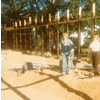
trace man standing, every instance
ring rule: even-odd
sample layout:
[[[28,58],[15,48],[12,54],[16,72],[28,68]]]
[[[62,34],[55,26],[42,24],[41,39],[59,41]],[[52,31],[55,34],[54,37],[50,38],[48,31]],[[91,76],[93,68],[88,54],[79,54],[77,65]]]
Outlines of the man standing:
[[[62,57],[62,74],[67,74],[65,73],[69,74],[70,66],[69,61],[70,63],[70,53],[73,53],[74,51],[74,45],[70,39],[68,39],[68,34],[64,33],[63,33],[63,39],[61,41],[60,50]],[[72,46],[72,50],[71,48]],[[74,57],[74,56],[73,55],[73,57]]]
[[[89,46],[90,50],[92,55],[91,54],[92,58],[92,63],[94,71],[94,77],[92,78],[98,77],[99,76],[99,72],[98,68],[99,60],[100,52],[99,54],[100,50],[100,46],[99,37],[98,35],[94,35],[93,38],[93,40]]]

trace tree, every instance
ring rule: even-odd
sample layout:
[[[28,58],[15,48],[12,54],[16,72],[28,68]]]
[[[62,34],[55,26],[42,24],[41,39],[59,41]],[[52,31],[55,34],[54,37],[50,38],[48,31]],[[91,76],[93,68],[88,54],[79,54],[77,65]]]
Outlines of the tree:
[[[50,13],[52,16],[52,22],[56,22],[55,16],[56,16],[57,11],[60,11],[60,21],[66,21],[66,10],[69,9],[70,11],[70,20],[74,20],[78,19],[78,9],[80,5],[82,8],[82,17],[80,18],[86,18],[91,17],[92,9],[92,3],[95,3],[96,5],[96,16],[100,16],[100,2],[99,4],[98,0],[53,0],[54,1],[56,2],[51,2],[52,0],[2,0],[2,6],[1,8],[2,12],[1,10],[2,23],[13,20],[14,18],[14,20],[21,19],[21,18],[30,16],[30,15],[34,17],[37,16],[39,21],[39,24],[41,24],[41,20],[40,20],[42,15],[43,15],[45,20],[44,23],[48,23],[49,22],[48,19],[49,19],[48,16]],[[91,28],[91,20],[86,20],[88,21],[82,21],[81,24],[81,31],[88,31],[83,28],[85,27]],[[78,24],[77,22],[75,23],[70,23],[69,26],[70,34],[78,30]],[[63,33],[65,31],[66,31],[66,25],[64,25],[60,28],[60,32]],[[96,19],[95,21],[95,25],[99,25],[100,27],[100,19]],[[52,26],[54,27],[55,27],[54,33],[55,31],[56,33],[56,26]],[[63,30],[64,28],[65,30]]]
[[[4,1],[6,1],[6,0],[4,0],[3,2],[5,3],[2,3],[1,10],[1,12],[2,24],[6,22],[6,23],[11,21],[14,20],[21,19],[22,18],[21,13],[22,13],[25,6],[25,0],[20,0],[22,1],[18,0],[8,0],[10,1],[7,0],[7,1],[7,2],[4,2]]]

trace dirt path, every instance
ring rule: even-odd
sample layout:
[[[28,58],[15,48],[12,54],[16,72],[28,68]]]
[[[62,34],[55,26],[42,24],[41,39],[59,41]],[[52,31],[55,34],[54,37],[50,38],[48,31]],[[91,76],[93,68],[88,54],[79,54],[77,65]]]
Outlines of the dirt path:
[[[27,71],[22,75],[18,77],[17,78],[17,74],[18,70],[21,70],[22,66],[25,62],[33,62],[43,59],[43,57],[32,55],[24,55],[19,52],[9,51],[4,51],[5,50],[1,51],[1,53],[2,57],[1,58],[1,98],[3,100],[45,100],[56,100],[54,99],[61,100],[100,100],[100,78],[97,78],[93,79],[89,78],[89,73],[92,73],[93,72],[91,64],[86,63],[88,62],[82,61],[79,63],[77,63],[78,70],[76,74],[73,69],[70,74],[71,75],[62,75],[61,72],[61,68],[59,65],[59,59],[47,58],[46,57],[46,61],[48,65],[44,70],[42,74],[42,72],[37,73],[36,70]],[[83,78],[80,78],[78,74],[82,72],[84,72],[85,73]]]

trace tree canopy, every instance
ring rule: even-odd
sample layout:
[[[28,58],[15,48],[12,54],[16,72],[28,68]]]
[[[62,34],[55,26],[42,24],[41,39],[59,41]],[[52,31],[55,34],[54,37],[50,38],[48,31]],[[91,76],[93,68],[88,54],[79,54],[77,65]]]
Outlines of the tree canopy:
[[[92,9],[92,3],[95,3],[96,7],[95,12],[97,13],[94,15],[99,16],[100,16],[100,2],[97,1],[99,0],[2,0],[1,3],[1,23],[3,24],[11,21],[14,20],[22,19],[24,17],[29,17],[30,15],[34,17],[37,16],[40,21],[41,15],[45,16],[44,17],[45,21],[45,23],[48,23],[48,16],[50,12],[52,16],[52,20],[55,21],[57,20],[55,18],[57,11],[60,11],[60,21],[66,21],[66,10],[69,9],[70,11],[70,20],[73,20],[78,19],[78,9],[80,5],[82,8],[82,14],[81,18],[87,18],[91,17]],[[90,28],[91,26],[91,20],[87,20],[89,21],[82,21],[81,24],[81,31],[84,31],[84,27],[86,27]],[[70,25],[69,23],[69,28],[71,33],[77,30],[78,30],[78,23],[71,23]],[[95,25],[99,25],[100,27],[100,19],[96,19],[95,21]],[[62,32],[66,30],[66,28],[63,24],[60,29],[61,31]]]

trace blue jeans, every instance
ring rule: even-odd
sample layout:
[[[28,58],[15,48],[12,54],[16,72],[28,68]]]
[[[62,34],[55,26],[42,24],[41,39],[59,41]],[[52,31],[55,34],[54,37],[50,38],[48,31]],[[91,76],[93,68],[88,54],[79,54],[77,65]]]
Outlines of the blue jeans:
[[[70,60],[70,55],[66,55],[66,53],[64,53],[62,59],[62,72],[67,73],[65,72],[69,73],[70,67],[70,62],[69,64]]]
[[[74,52],[72,52],[72,58],[74,66],[74,68],[77,68],[75,59],[74,58]]]

